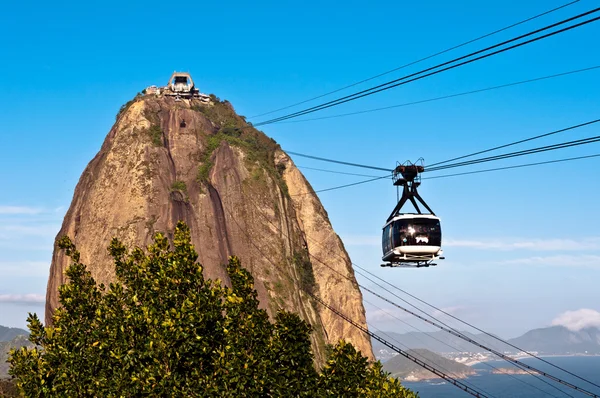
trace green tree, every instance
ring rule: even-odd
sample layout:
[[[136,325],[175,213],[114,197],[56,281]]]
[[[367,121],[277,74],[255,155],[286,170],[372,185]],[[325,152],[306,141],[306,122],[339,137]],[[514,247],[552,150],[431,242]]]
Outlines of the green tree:
[[[366,359],[349,344],[342,342],[334,347],[321,375],[316,372],[310,344],[311,327],[292,312],[278,312],[272,324],[265,310],[259,309],[253,278],[235,257],[230,257],[227,267],[232,287],[222,286],[219,281],[205,280],[186,225],[180,222],[175,231],[172,250],[166,237],[159,233],[145,252],[139,248],[129,251],[115,238],[108,247],[115,263],[116,281],[107,287],[96,283],[80,260],[80,254],[66,236],[57,243],[73,261],[66,271],[68,282],[59,288],[60,307],[53,315],[53,326],[44,327],[35,314],[28,317],[30,339],[37,347],[13,350],[10,355],[11,373],[21,392],[28,397],[100,397],[158,396],[181,397],[212,396],[234,397],[253,396],[317,397],[321,396],[416,397],[382,371],[380,364],[369,365]]]
[[[332,348],[325,365],[319,378],[318,387],[320,396],[335,397],[379,397],[384,398],[391,397],[409,398],[418,397],[415,393],[402,387],[398,380],[390,377],[383,371],[381,363],[377,362],[369,366],[367,359],[350,344],[342,341]]]

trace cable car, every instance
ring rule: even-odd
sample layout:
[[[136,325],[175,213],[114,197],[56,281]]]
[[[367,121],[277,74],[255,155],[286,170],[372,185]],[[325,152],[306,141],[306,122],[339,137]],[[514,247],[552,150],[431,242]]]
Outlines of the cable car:
[[[402,193],[396,206],[388,218],[383,228],[382,239],[383,259],[385,263],[381,266],[404,267],[425,267],[436,265],[434,261],[443,259],[441,224],[440,220],[420,196],[416,188],[420,185],[420,173],[425,170],[421,160],[421,164],[415,164],[408,162],[395,168],[392,175],[394,185],[398,187],[403,186]],[[402,208],[408,200],[412,203],[417,213],[401,213]],[[422,213],[417,201],[427,209],[430,214]]]

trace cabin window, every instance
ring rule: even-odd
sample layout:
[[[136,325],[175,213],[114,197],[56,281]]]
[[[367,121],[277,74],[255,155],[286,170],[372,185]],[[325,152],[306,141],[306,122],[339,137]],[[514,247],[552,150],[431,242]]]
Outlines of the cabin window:
[[[403,246],[417,246],[421,245],[434,246],[441,246],[441,230],[439,220],[426,218],[417,218],[413,219],[404,219],[398,220],[393,223],[393,241],[394,247]]]
[[[393,249],[392,243],[390,239],[390,234],[391,224],[390,224],[383,229],[382,238],[382,245],[384,253],[384,254],[388,252]]]
[[[403,229],[396,223],[393,224],[392,231],[392,243],[394,247],[400,246],[401,244],[401,236],[403,232]]]

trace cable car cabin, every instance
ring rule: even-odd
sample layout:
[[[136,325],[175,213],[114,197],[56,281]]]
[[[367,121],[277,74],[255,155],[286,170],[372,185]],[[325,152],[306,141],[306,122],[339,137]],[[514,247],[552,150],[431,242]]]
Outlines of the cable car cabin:
[[[441,233],[440,219],[436,216],[431,214],[398,214],[385,224],[383,228],[382,242],[383,256],[382,260],[388,263],[381,266],[411,266],[420,267],[432,265],[434,260],[443,259],[441,245],[442,238]]]

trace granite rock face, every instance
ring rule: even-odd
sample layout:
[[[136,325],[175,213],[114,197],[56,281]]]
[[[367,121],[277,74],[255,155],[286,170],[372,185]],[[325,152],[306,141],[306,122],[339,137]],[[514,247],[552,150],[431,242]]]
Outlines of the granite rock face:
[[[155,232],[166,232],[170,237],[178,220],[186,221],[191,230],[192,240],[207,278],[229,282],[224,265],[229,255],[237,255],[254,277],[261,305],[273,316],[279,308],[295,312],[313,326],[313,349],[318,363],[324,359],[324,345],[343,338],[351,342],[368,357],[373,358],[369,338],[313,300],[306,292],[312,292],[359,322],[366,324],[361,292],[357,286],[349,257],[330,223],[326,212],[309,184],[290,159],[275,142],[253,128],[237,115],[229,103],[214,98],[210,103],[153,96],[135,97],[120,114],[98,153],[85,169],[76,187],[73,199],[57,237],[68,235],[80,249],[82,262],[87,265],[96,281],[107,284],[114,279],[114,266],[106,249],[112,237],[118,237],[128,247],[149,245]],[[54,249],[47,291],[46,324],[51,323],[51,315],[58,304],[58,287],[65,282],[64,272],[69,262],[61,251]]]

